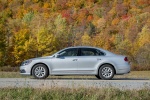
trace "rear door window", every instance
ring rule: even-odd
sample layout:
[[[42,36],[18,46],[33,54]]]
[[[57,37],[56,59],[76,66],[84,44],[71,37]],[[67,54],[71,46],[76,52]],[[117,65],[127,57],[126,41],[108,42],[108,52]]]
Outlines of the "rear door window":
[[[81,48],[80,55],[83,56],[104,56],[105,54],[99,50],[98,49],[90,48]]]

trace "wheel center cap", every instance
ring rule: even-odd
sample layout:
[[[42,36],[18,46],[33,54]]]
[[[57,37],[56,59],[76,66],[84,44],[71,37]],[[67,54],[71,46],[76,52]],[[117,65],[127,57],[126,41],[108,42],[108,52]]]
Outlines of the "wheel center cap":
[[[109,71],[104,72],[107,74],[108,74],[112,73]]]
[[[39,70],[38,73],[41,73],[41,70]]]

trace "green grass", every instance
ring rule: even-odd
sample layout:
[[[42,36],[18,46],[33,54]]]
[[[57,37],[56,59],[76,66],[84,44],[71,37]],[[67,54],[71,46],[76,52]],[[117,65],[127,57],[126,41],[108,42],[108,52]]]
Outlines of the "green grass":
[[[113,78],[116,79],[122,78],[133,79],[139,78],[142,79],[150,79],[150,71],[132,71],[131,73],[123,75],[117,75]],[[19,74],[19,72],[0,72],[0,78],[32,78],[32,76],[24,76]],[[94,76],[50,76],[47,78],[58,79],[60,78],[65,79],[75,79],[73,78],[80,79],[96,79],[96,77]]]
[[[124,90],[124,91],[117,89],[112,89],[114,88],[108,89],[109,88],[101,89],[92,88],[88,89],[84,88],[77,89],[61,88],[43,89],[24,88],[2,88],[4,89],[0,89],[0,100],[132,100],[149,100],[150,98],[150,89],[136,90]]]

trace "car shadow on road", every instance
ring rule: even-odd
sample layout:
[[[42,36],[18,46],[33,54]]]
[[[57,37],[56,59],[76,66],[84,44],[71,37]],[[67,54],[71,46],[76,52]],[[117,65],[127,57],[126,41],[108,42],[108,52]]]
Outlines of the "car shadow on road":
[[[111,80],[150,80],[147,78],[114,78]]]
[[[56,78],[52,77],[54,78],[50,78],[42,79],[43,80],[101,80],[103,79],[91,78]],[[114,78],[111,80],[150,80],[150,79],[146,78]],[[36,78],[32,78],[30,79],[34,79]],[[109,81],[109,80],[108,79],[108,81]]]
[[[39,79],[42,80],[98,80],[100,79],[92,78],[48,78],[44,79]],[[34,78],[29,78],[32,79],[36,79]]]

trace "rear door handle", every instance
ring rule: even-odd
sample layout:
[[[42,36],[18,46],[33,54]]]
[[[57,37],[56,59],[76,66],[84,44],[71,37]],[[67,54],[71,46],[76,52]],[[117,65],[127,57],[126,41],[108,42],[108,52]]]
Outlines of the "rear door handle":
[[[73,61],[77,61],[77,59],[73,59]]]

